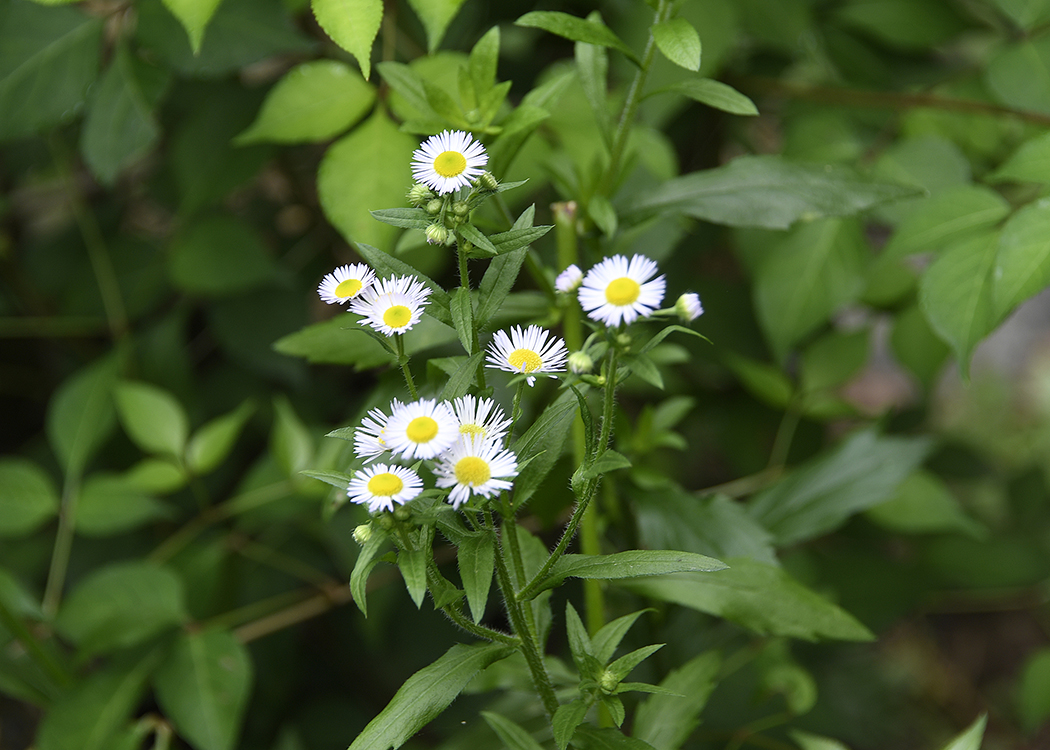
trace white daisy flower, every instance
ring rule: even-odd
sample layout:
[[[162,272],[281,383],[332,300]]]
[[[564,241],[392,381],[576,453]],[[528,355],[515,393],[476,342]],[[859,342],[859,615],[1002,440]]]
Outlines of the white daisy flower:
[[[489,158],[483,146],[472,138],[469,133],[461,131],[442,131],[440,134],[430,137],[413,153],[412,162],[413,178],[418,182],[425,184],[441,195],[451,193],[460,188],[469,186],[472,180],[482,174],[484,168]]]
[[[488,498],[512,487],[512,480],[517,474],[517,465],[513,452],[500,448],[498,444],[479,435],[465,436],[456,442],[449,451],[443,454],[434,470],[437,487],[453,487],[447,499],[457,509],[473,495]]]
[[[354,452],[359,457],[370,463],[389,449],[384,437],[384,433],[389,417],[381,410],[376,408],[370,410],[354,434]],[[396,398],[390,404],[393,411],[402,405]]]
[[[663,299],[666,283],[663,275],[649,281],[658,271],[656,263],[645,256],[635,255],[629,260],[620,254],[605,259],[587,272],[578,293],[579,302],[590,318],[611,327],[624,323],[629,324],[639,317],[648,317],[660,304]]]
[[[578,288],[583,279],[583,273],[576,264],[572,264],[559,274],[555,281],[555,287],[558,292],[569,293]]]
[[[461,435],[468,436],[480,435],[494,442],[500,442],[505,436],[511,420],[506,418],[504,412],[492,399],[484,398],[480,399],[470,395],[453,400],[453,409],[459,424],[459,431]]]
[[[675,310],[680,319],[685,322],[691,322],[704,313],[704,311],[699,297],[696,293],[689,292],[681,295],[676,302],[675,306]]]
[[[386,424],[383,438],[392,452],[408,459],[431,459],[450,448],[459,436],[459,424],[452,410],[446,402],[440,402],[433,399],[423,399],[407,404],[397,404]]]
[[[365,264],[353,264],[339,267],[325,276],[318,287],[318,294],[323,301],[329,304],[340,304],[350,301],[358,296],[375,281],[375,272]]]
[[[411,329],[420,319],[431,290],[420,281],[410,276],[386,278],[376,282],[351,302],[349,310],[362,316],[361,325],[368,325],[387,336],[404,333]]]
[[[418,475],[410,469],[400,466],[381,464],[363,468],[354,473],[348,485],[347,494],[351,501],[358,504],[367,504],[370,512],[375,513],[381,510],[393,511],[394,503],[403,504],[418,496],[422,490],[422,482]]]
[[[489,366],[511,372],[528,374],[527,383],[531,387],[536,379],[533,373],[551,373],[564,371],[567,354],[565,342],[560,338],[551,335],[548,341],[548,332],[536,325],[532,325],[524,330],[517,326],[511,327],[509,337],[506,331],[497,331],[489,345],[488,358]]]

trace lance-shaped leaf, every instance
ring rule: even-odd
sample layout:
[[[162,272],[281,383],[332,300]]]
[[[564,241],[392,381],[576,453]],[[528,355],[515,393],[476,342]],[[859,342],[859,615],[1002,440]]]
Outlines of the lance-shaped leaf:
[[[478,623],[484,614],[494,570],[494,539],[491,533],[478,533],[464,536],[457,544],[457,552],[458,566],[473,620]]]
[[[386,532],[372,525],[372,534],[360,550],[350,580],[351,593],[359,609],[367,618],[367,608],[366,589],[368,577],[379,561],[377,557],[380,550],[388,541]]]
[[[485,327],[502,304],[516,281],[527,252],[526,247],[498,256],[491,261],[482,279],[479,289],[479,302],[476,317],[479,330]]]
[[[567,577],[590,579],[612,580],[693,571],[707,572],[725,570],[726,564],[716,559],[700,554],[668,550],[631,550],[607,555],[565,554],[557,560],[539,590],[555,586]]]
[[[426,581],[426,552],[422,549],[401,549],[398,553],[398,565],[407,589],[418,610],[421,606],[427,590]]]
[[[573,738],[573,744],[580,750],[657,750],[641,739],[627,736],[617,729],[607,728],[597,728],[588,724],[580,726]]]
[[[552,721],[552,727],[555,740],[559,750],[565,750],[576,730],[583,721],[589,708],[588,704],[579,697],[569,703],[560,705],[555,714]]]
[[[921,189],[869,179],[843,167],[827,165],[808,165],[793,163],[776,156],[742,156],[719,168],[688,174],[668,181],[656,189],[634,197],[619,209],[620,218],[634,223],[655,214],[675,213],[730,226],[784,229],[802,218],[854,215],[881,203],[921,194]]]
[[[639,706],[634,720],[633,735],[655,747],[670,750],[680,748],[699,723],[698,717],[716,684],[721,660],[718,652],[705,652],[668,674],[660,686],[678,695],[656,694],[648,698]]]
[[[453,325],[450,310],[450,297],[438,284],[428,277],[416,271],[413,267],[389,254],[369,245],[359,243],[358,252],[373,269],[382,277],[397,275],[414,277],[431,289],[431,293],[428,299],[427,313],[447,325]]]
[[[615,49],[627,55],[629,59],[637,63],[638,59],[633,50],[629,47],[610,29],[599,20],[586,20],[566,13],[553,11],[533,11],[522,16],[514,23],[519,26],[538,28],[574,41],[598,45]]]
[[[350,750],[389,750],[400,747],[418,731],[450,705],[476,674],[493,663],[510,655],[515,649],[498,643],[489,643],[470,646],[459,644],[454,646],[435,662],[417,672],[404,683],[384,710],[372,720],[351,744]]]
[[[441,400],[453,400],[466,395],[476,376],[478,367],[485,355],[485,351],[483,349],[476,352],[469,357],[464,359],[452,374],[446,383],[441,395]]]
[[[382,23],[383,11],[383,0],[311,0],[311,6],[316,19],[324,31],[341,47],[352,54],[357,60],[365,79],[370,78],[371,56],[372,45]]]
[[[543,750],[543,746],[536,741],[529,732],[519,725],[503,716],[490,711],[482,711],[481,715],[489,726],[494,730],[509,750]]]
[[[728,85],[716,80],[707,78],[692,78],[655,91],[651,95],[668,92],[678,93],[699,102],[728,113],[746,116],[753,116],[759,114],[757,107],[750,98]]]
[[[567,428],[577,408],[577,401],[571,392],[564,392],[554,403],[547,407],[540,416],[512,447],[518,458],[519,466],[524,465],[514,483],[514,502],[517,507],[526,501],[534,493],[560,456],[569,431]]]
[[[373,210],[369,212],[373,218],[379,221],[399,228],[414,229],[425,231],[430,224],[434,223],[434,219],[422,209],[404,207],[398,208]]]
[[[982,714],[965,730],[946,744],[941,750],[980,750],[987,721],[987,714]]]
[[[59,510],[59,497],[51,477],[32,461],[18,457],[0,459],[0,528],[0,539],[27,535],[57,515]]]
[[[448,26],[461,8],[465,0],[409,0],[409,4],[421,21],[426,32],[428,51],[432,53],[436,50],[442,39]]]

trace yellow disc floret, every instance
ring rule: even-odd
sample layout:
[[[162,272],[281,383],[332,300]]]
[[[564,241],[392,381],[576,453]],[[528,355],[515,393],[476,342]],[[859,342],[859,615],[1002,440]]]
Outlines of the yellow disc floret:
[[[439,175],[446,178],[454,177],[460,175],[467,167],[467,161],[464,155],[457,151],[444,151],[435,158],[433,164],[434,171]]]
[[[491,471],[488,462],[481,458],[474,456],[466,456],[455,463],[454,471],[457,482],[461,485],[478,487],[485,484],[491,477]]]
[[[335,292],[335,296],[341,299],[353,298],[361,289],[363,285],[361,279],[345,279],[337,285]]]
[[[508,363],[516,370],[526,373],[530,373],[543,366],[543,360],[537,353],[529,349],[519,348],[511,352],[508,356]]]
[[[433,418],[426,416],[420,416],[411,420],[406,429],[406,435],[408,439],[415,443],[426,443],[430,441],[437,435],[439,427],[437,422]]]
[[[639,283],[633,279],[628,277],[620,277],[610,282],[607,286],[605,292],[606,300],[611,304],[617,306],[625,306],[634,303],[639,297],[641,290]]]
[[[404,486],[402,479],[395,474],[387,472],[377,474],[369,479],[367,485],[368,491],[377,496],[393,496],[401,492]]]
[[[401,305],[395,305],[388,308],[383,314],[383,320],[385,324],[391,328],[396,329],[403,328],[411,321],[412,315],[412,311],[407,306]]]

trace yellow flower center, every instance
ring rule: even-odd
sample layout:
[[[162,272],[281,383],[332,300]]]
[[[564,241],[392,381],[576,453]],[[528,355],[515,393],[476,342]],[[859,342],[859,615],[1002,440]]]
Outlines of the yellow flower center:
[[[363,285],[360,279],[346,279],[338,284],[335,290],[335,295],[341,299],[352,298],[360,291]]]
[[[407,306],[401,305],[395,305],[388,308],[383,314],[383,320],[385,324],[391,328],[397,329],[405,327],[411,320],[412,312]]]
[[[491,477],[491,471],[488,463],[484,460],[475,456],[468,456],[459,460],[456,464],[454,470],[457,481],[460,485],[474,486],[476,487],[485,484]]]
[[[475,424],[462,424],[459,429],[461,434],[470,435],[486,435],[486,430],[481,425]]]
[[[406,436],[413,442],[418,444],[428,442],[434,438],[438,432],[438,423],[430,417],[426,416],[420,416],[412,420],[408,425],[406,429]]]
[[[440,154],[434,159],[433,166],[435,171],[441,176],[447,178],[458,176],[467,168],[467,162],[465,156],[461,153],[457,151],[445,151]]]
[[[368,480],[367,488],[373,495],[389,497],[401,492],[404,486],[402,479],[395,474],[388,472],[377,474]]]
[[[526,349],[515,349],[508,357],[508,363],[516,370],[526,373],[530,373],[543,366],[543,360],[536,352]]]
[[[636,301],[640,294],[640,285],[635,280],[628,277],[621,277],[610,282],[606,287],[605,294],[607,301],[611,304],[617,306],[624,306],[629,305]]]

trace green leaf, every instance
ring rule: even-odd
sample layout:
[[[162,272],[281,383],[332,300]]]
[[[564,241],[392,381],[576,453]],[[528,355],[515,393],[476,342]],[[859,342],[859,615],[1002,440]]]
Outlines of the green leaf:
[[[804,351],[802,356],[801,379],[803,391],[812,392],[835,388],[845,383],[860,371],[868,360],[871,334],[866,328],[850,333],[831,332],[817,340]]]
[[[550,11],[535,11],[523,15],[515,21],[515,25],[541,29],[553,34],[575,41],[616,49],[638,64],[638,59],[633,50],[629,47],[601,21],[593,20],[585,20],[562,12]]]
[[[996,192],[978,185],[962,184],[948,189],[928,198],[921,204],[921,208],[910,213],[895,231],[880,257],[894,259],[921,252],[939,251],[959,240],[978,231],[990,228],[1008,215],[1010,211],[1010,204]]]
[[[415,70],[406,64],[390,61],[379,62],[377,68],[385,81],[416,113],[419,117],[428,120],[439,121],[440,117],[433,109],[427,98],[427,94],[423,80]]]
[[[1035,732],[1050,716],[1050,649],[1042,647],[1027,657],[1019,679],[1017,695],[1017,709],[1023,729],[1030,733]]]
[[[457,558],[460,575],[474,622],[479,622],[484,615],[494,570],[494,537],[488,533],[469,534],[457,543]]]
[[[94,83],[98,72],[103,19],[90,17],[76,8],[46,8],[27,2],[9,2],[0,7],[0,140],[23,138],[68,120],[83,107],[89,87]]]
[[[565,750],[576,730],[583,721],[588,710],[588,705],[581,698],[576,698],[569,703],[560,705],[556,711],[552,721],[552,727],[555,740],[559,750]]]
[[[713,572],[722,570],[726,567],[724,562],[700,554],[670,550],[632,550],[606,555],[566,554],[559,558],[552,567],[540,590],[555,586],[568,577],[588,579],[614,580],[644,576],[652,576],[689,571]]]
[[[1018,305],[1043,290],[1050,282],[1050,202],[1039,201],[1019,209],[1006,223],[1000,234],[995,263],[992,273],[992,292],[993,320],[998,321],[1005,319]]]
[[[495,255],[498,251],[491,241],[474,226],[468,222],[459,226],[456,231],[465,239],[466,239],[480,252],[476,254],[487,255]]]
[[[390,364],[396,364],[396,358],[376,340],[348,313],[321,323],[314,324],[280,339],[274,343],[274,349],[282,354],[305,357],[309,362],[354,365],[357,371]],[[406,354],[413,355],[457,340],[455,331],[428,315],[424,315],[420,322],[404,336]],[[432,305],[428,312],[440,315],[443,311],[436,305]]]
[[[459,11],[465,0],[409,0],[409,4],[421,21],[426,32],[428,52],[432,53],[436,50],[442,39],[448,26]]]
[[[607,198],[601,195],[596,193],[591,198],[587,205],[587,212],[590,217],[605,236],[611,238],[617,233],[618,221],[615,210]]]
[[[606,47],[578,42],[575,46],[576,71],[585,96],[591,108],[607,148],[612,143],[612,128],[608,103],[608,53]],[[594,10],[588,18],[597,22],[601,21],[600,13]]]
[[[350,750],[389,750],[399,747],[446,708],[481,670],[513,653],[513,648],[495,643],[468,646],[460,644],[454,646],[435,662],[417,672],[404,683],[384,710],[370,722],[350,746]]]
[[[592,640],[592,652],[596,659],[603,664],[609,661],[622,639],[638,618],[648,610],[641,610],[620,617],[605,625],[596,633]]]
[[[399,228],[425,230],[434,222],[433,218],[422,209],[416,208],[394,208],[390,209],[373,210],[368,213],[376,220]]]
[[[945,250],[926,271],[921,281],[919,299],[922,310],[931,327],[954,351],[964,374],[968,372],[970,357],[975,347],[994,327],[993,273],[998,253],[998,234],[990,233],[968,240]]]
[[[824,737],[800,730],[791,730],[789,734],[794,742],[803,750],[850,750],[847,746],[836,740]]]
[[[145,493],[167,494],[182,488],[187,482],[186,473],[168,459],[146,458],[138,462],[125,472],[124,477],[128,484]]]
[[[149,674],[156,668],[160,654],[159,649],[145,654],[137,653],[107,665],[85,679],[55,701],[46,712],[38,730],[35,747],[39,750],[115,750],[117,737],[141,701]]]
[[[406,187],[412,183],[410,164],[412,153],[419,145],[414,138],[400,131],[382,109],[377,109],[374,114],[327,150],[319,168],[317,186],[322,207],[327,218],[349,242],[383,246],[392,245],[397,230],[373,220],[369,211],[387,206],[403,204]]]
[[[427,590],[426,575],[426,552],[422,549],[401,549],[398,553],[398,565],[407,589],[418,610],[421,606]]]
[[[589,479],[620,469],[631,467],[631,461],[621,454],[611,449],[607,449],[584,471],[583,476]]]
[[[151,521],[171,516],[169,509],[161,502],[145,493],[125,476],[102,474],[93,474],[86,479],[82,488],[77,507],[76,520],[76,533],[90,537],[102,537],[122,533],[139,527]]]
[[[371,57],[372,47],[382,22],[383,14],[383,0],[311,0],[311,7],[318,23],[330,38],[356,58],[366,80],[370,77]]]
[[[185,447],[189,429],[187,416],[181,405],[168,391],[149,384],[140,382],[124,381],[114,388],[114,398],[118,415],[125,430],[134,443],[145,452],[160,454],[181,458]]]
[[[359,243],[358,252],[373,269],[382,277],[397,275],[414,277],[425,284],[431,291],[427,313],[448,326],[452,326],[449,295],[434,281],[416,270],[411,266],[389,254],[369,245]]]
[[[247,421],[255,411],[255,405],[248,399],[236,409],[203,425],[190,438],[186,448],[186,462],[189,469],[194,475],[204,475],[214,470],[228,456]]]
[[[647,743],[637,738],[625,736],[620,730],[609,728],[597,728],[590,725],[583,725],[577,731],[572,743],[580,750],[656,750]]]
[[[78,646],[83,654],[103,653],[135,645],[187,620],[181,579],[169,570],[144,562],[127,562],[96,569],[76,587],[64,602],[55,623],[57,630]]]
[[[985,67],[985,79],[988,86],[1001,103],[1014,108],[1050,115],[1050,37],[1039,35],[1004,47]]]
[[[987,721],[987,714],[982,714],[963,732],[948,742],[941,750],[980,750]]]
[[[654,92],[650,95],[668,92],[680,94],[716,109],[732,114],[746,116],[754,116],[759,114],[757,107],[751,99],[730,86],[714,79],[704,78],[692,78],[674,84]]]
[[[575,398],[571,392],[563,392],[555,402],[548,406],[521,437],[512,446],[520,466],[524,465],[514,483],[514,503],[517,508],[529,499],[535,492],[560,456],[569,432],[568,426],[578,406]]]
[[[996,171],[986,178],[991,181],[1007,181],[1043,183],[1050,182],[1050,133],[1045,133],[1023,143]]]
[[[519,725],[499,714],[488,711],[482,711],[481,715],[487,723],[500,738],[507,750],[543,750],[543,746],[534,739],[531,734]]]
[[[935,383],[949,354],[949,348],[934,332],[925,318],[918,304],[913,304],[897,314],[891,336],[891,342],[895,358],[905,367],[928,389]]]
[[[99,82],[90,103],[81,137],[81,151],[88,166],[103,184],[111,185],[123,169],[132,164],[149,151],[159,138],[160,129],[153,114],[153,98],[166,86],[168,75],[156,68],[151,68],[133,58],[124,45],[119,45],[110,65]]]
[[[527,253],[526,247],[498,256],[491,260],[479,286],[479,302],[476,317],[479,330],[487,326],[496,312],[503,303],[515,283]]]
[[[205,29],[222,0],[163,0],[165,5],[174,16],[178,19],[185,29],[189,38],[191,47],[195,54],[199,53],[203,39]]]
[[[722,354],[723,361],[751,394],[770,405],[779,408],[785,407],[791,402],[794,392],[794,386],[781,368],[767,363],[757,361],[727,351]]]
[[[274,399],[274,412],[275,418],[271,438],[271,453],[286,476],[293,477],[308,466],[313,460],[315,447],[313,437],[296,413],[288,399],[282,395]]]
[[[587,630],[577,612],[570,602],[566,602],[566,633],[571,655],[581,677],[593,679],[597,677],[592,665],[601,667],[603,663],[597,663],[596,659],[589,661],[587,657],[594,657],[592,643],[588,635]]]
[[[111,360],[104,360],[81,370],[62,384],[48,406],[47,423],[48,438],[64,471],[69,475],[79,475],[93,454],[109,436],[115,423],[115,415],[110,393],[116,381],[116,363]]]
[[[353,598],[363,615],[367,616],[367,580],[371,572],[379,562],[378,553],[388,540],[386,532],[373,525],[371,537],[365,543],[358,554],[350,579],[350,587]]]
[[[699,71],[701,56],[701,41],[695,28],[685,18],[677,18],[654,24],[649,29],[659,51],[671,62],[681,67],[694,72]]]
[[[635,650],[625,655],[608,665],[607,670],[610,673],[619,681],[626,677],[641,662],[660,649],[667,644],[653,644]]]
[[[321,481],[345,492],[352,477],[350,474],[334,471],[308,470],[302,470],[300,473],[304,475]]]
[[[851,516],[891,498],[899,486],[924,460],[930,449],[928,439],[880,436],[871,429],[858,432],[843,442],[831,453],[820,457],[797,469],[773,486],[754,496],[748,504],[748,514],[774,534],[779,545],[795,544],[831,531]]]
[[[863,272],[868,252],[861,225],[854,220],[827,219],[803,224],[774,244],[755,272],[754,302],[757,314],[777,359],[783,361],[793,346],[819,326],[823,324],[839,309],[856,298],[862,292],[864,281]],[[793,283],[785,284],[784,278],[791,278]]]
[[[840,7],[834,15],[838,19],[890,44],[907,50],[931,47],[954,37],[965,28],[964,22],[953,10],[936,0],[856,0]]]
[[[985,528],[964,512],[958,501],[942,480],[932,473],[919,470],[902,481],[893,497],[867,510],[865,514],[867,518],[882,527],[894,531],[908,533],[928,533],[961,532],[979,539],[986,535]]]
[[[854,215],[882,203],[922,194],[917,188],[869,179],[843,167],[795,164],[774,156],[742,156],[722,167],[689,174],[668,181],[654,190],[645,192],[620,210],[620,217],[635,223],[654,214],[675,213],[730,226],[784,229],[800,219]]]
[[[705,652],[687,662],[666,676],[659,686],[679,694],[675,696],[663,694],[652,695],[639,705],[634,721],[633,736],[663,750],[678,750],[700,722],[698,718],[717,682],[721,659],[717,652]]]
[[[170,248],[169,267],[173,282],[186,292],[210,296],[221,296],[251,289],[270,282],[278,274],[278,268],[264,242],[251,225],[229,216],[216,215],[194,221],[176,235]]]
[[[238,738],[242,717],[250,695],[252,683],[252,663],[246,647],[230,632],[216,629],[180,634],[172,650],[158,670],[155,681],[158,702],[178,733],[199,750],[232,750]]]
[[[501,255],[525,248],[547,233],[553,225],[541,225],[536,227],[530,227],[517,228],[493,235],[489,238],[496,254]]]
[[[371,109],[375,99],[375,89],[361,78],[359,74],[344,63],[334,60],[315,60],[298,65],[287,73],[269,92],[254,122],[233,140],[238,145],[262,142],[292,143],[325,141],[345,131],[355,124]]]
[[[496,80],[500,46],[500,32],[498,26],[493,26],[475,44],[470,53],[468,64],[470,78],[476,95],[480,96],[495,85]]]
[[[733,621],[758,633],[812,640],[827,638],[856,641],[872,640],[874,636],[860,623],[846,612],[796,581],[780,568],[745,558],[730,558],[728,569],[712,573],[683,573],[670,576],[646,577],[620,581],[619,585],[636,593],[656,599],[672,602]]]
[[[0,538],[7,538],[27,536],[58,514],[59,498],[51,477],[30,460],[16,457],[0,459]]]
[[[450,377],[443,388],[441,395],[441,400],[453,400],[464,396],[474,382],[478,368],[485,355],[485,350],[480,350],[464,360]]]

